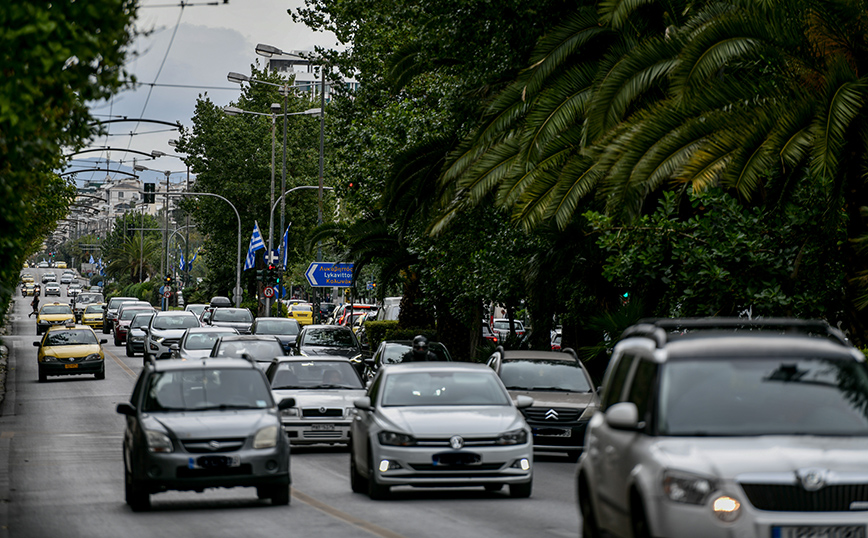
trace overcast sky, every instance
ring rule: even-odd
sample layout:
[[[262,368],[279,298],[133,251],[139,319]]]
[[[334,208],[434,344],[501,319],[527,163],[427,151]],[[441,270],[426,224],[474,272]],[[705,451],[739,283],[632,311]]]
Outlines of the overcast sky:
[[[101,121],[110,117],[143,118],[181,123],[189,128],[197,97],[205,92],[218,105],[224,105],[240,96],[240,85],[227,82],[227,74],[232,71],[249,74],[251,64],[265,59],[255,54],[255,46],[259,43],[269,44],[284,50],[312,50],[317,46],[335,49],[338,44],[333,34],[313,31],[304,25],[294,23],[286,10],[303,5],[303,0],[233,0],[216,6],[192,5],[182,8],[171,0],[142,0],[136,28],[151,33],[136,40],[127,69],[141,83],[193,86],[189,88],[158,86],[143,86],[117,94],[110,102],[100,103],[92,107],[92,113]],[[110,124],[110,136],[96,138],[92,145],[131,149],[149,153],[153,150],[173,153],[167,141],[178,136],[178,132],[166,126],[133,122]],[[114,151],[110,153],[111,168],[131,171],[133,157],[145,159],[139,155]],[[161,170],[179,171],[185,169],[182,162],[174,158],[165,157],[140,164]],[[78,179],[102,179],[103,173],[78,173]],[[106,153],[81,155],[94,160],[98,154],[103,161],[101,168],[105,167]],[[86,165],[81,161],[76,161],[71,170]],[[180,180],[183,174],[173,174],[172,179]]]

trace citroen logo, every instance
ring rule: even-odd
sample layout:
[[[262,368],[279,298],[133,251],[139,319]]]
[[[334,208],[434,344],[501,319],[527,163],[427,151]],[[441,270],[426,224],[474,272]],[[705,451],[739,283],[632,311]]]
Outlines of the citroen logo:
[[[824,469],[810,468],[808,469],[801,469],[796,471],[797,477],[803,488],[807,491],[817,491],[823,488],[826,484],[827,473]]]
[[[457,435],[450,438],[450,446],[455,450],[457,450],[463,448],[464,444],[464,439],[460,436]]]
[[[209,448],[214,451],[218,451],[221,447],[221,443],[217,440],[213,440],[208,443]]]
[[[546,420],[558,420],[559,416],[556,410],[554,409],[549,409],[546,414],[545,417]]]

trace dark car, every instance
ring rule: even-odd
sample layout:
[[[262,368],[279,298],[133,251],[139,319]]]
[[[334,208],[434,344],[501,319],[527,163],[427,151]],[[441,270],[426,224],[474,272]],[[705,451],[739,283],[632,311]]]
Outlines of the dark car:
[[[599,401],[590,376],[582,363],[571,348],[563,352],[520,350],[505,350],[500,345],[488,360],[488,364],[500,377],[513,399],[523,395],[534,398],[534,405],[521,410],[533,432],[534,447],[539,450],[563,452],[573,461],[578,459],[584,448],[585,431],[591,417],[599,406]]]
[[[123,449],[126,503],[135,511],[150,509],[150,495],[170,490],[191,490],[201,492],[207,488],[256,487],[259,499],[270,498],[274,505],[287,505],[290,499],[290,453],[288,440],[280,424],[279,410],[295,405],[292,397],[276,405],[264,374],[248,361],[233,359],[205,359],[193,361],[167,361],[145,364],[129,402],[118,404],[117,412],[126,416]]]
[[[364,364],[362,360],[362,348],[354,333],[349,327],[333,325],[309,325],[304,327],[297,338],[295,346],[295,354],[303,356],[331,355],[345,357],[349,359],[360,374],[364,374]]]
[[[119,346],[125,344],[130,323],[135,315],[140,312],[147,311],[154,312],[153,306],[146,302],[138,303],[129,302],[122,304],[119,308],[112,328],[112,332],[115,346]]]
[[[224,327],[236,329],[240,334],[249,334],[254,318],[252,314],[248,309],[244,308],[219,307],[213,309],[206,323],[213,327]]]
[[[111,297],[104,308],[105,314],[103,320],[103,329],[102,327],[103,334],[108,334],[112,330],[114,321],[117,315],[117,311],[120,305],[125,302],[137,302],[140,300],[135,297]]]
[[[221,358],[240,358],[246,355],[264,371],[274,358],[286,355],[279,339],[273,335],[230,335],[218,338],[211,351],[210,357]]]
[[[410,340],[387,340],[381,342],[372,358],[364,360],[367,366],[366,371],[368,377],[372,377],[383,365],[396,364],[400,364],[405,354],[412,351],[413,342]],[[429,341],[429,350],[437,356],[440,361],[451,361],[453,360],[447,348],[442,343],[434,341]]]
[[[300,331],[301,327],[297,320],[285,318],[273,317],[263,317],[256,319],[251,327],[251,334],[256,335],[274,335],[279,339],[286,355],[290,354]]]
[[[129,324],[125,347],[126,349],[126,356],[132,357],[138,354],[144,354],[147,336],[146,330],[150,324],[151,318],[154,316],[155,312],[152,308],[151,311],[141,310],[143,311],[136,311]]]

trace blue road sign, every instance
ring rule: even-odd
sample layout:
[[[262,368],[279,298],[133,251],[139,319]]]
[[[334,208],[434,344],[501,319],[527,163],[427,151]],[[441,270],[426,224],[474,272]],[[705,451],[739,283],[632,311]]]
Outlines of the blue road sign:
[[[351,287],[353,282],[353,263],[347,263],[319,262],[315,262],[310,264],[305,276],[312,287]]]

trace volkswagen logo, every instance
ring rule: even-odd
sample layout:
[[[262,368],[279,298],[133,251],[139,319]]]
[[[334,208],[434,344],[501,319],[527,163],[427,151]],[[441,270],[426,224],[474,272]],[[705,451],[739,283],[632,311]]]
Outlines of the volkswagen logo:
[[[450,438],[450,445],[455,451],[464,447],[464,439],[460,436],[457,435]]]
[[[556,410],[554,409],[549,409],[546,414],[545,417],[546,420],[558,420],[559,416]]]
[[[807,491],[817,491],[823,488],[826,484],[826,479],[827,471],[815,468],[811,468],[807,469],[801,469],[796,472],[798,479],[802,486]]]
[[[216,440],[213,440],[208,443],[209,448],[213,451],[215,451],[219,450],[222,446],[220,442]]]

